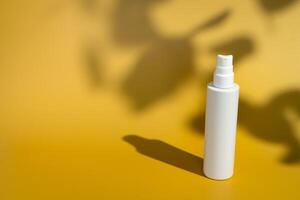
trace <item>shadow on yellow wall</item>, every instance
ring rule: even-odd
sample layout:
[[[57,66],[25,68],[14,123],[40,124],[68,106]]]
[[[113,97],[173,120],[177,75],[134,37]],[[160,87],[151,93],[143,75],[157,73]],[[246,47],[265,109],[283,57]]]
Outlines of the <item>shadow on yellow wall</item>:
[[[287,111],[291,111],[295,114],[300,115],[300,90],[292,90],[290,91],[284,92],[272,98],[270,101],[263,105],[255,105],[243,98],[240,99],[239,104],[239,116],[238,118],[239,126],[246,128],[249,132],[259,139],[271,142],[282,144],[287,148],[287,152],[284,156],[281,161],[287,164],[295,163],[300,161],[300,145],[298,140],[296,136],[297,132],[291,127]],[[201,133],[204,133],[204,113],[200,113],[199,115],[194,117],[191,121],[191,127]]]
[[[147,48],[139,58],[133,67],[133,69],[125,79],[122,84],[120,92],[126,96],[129,103],[135,111],[141,112],[149,108],[169,95],[175,93],[177,89],[189,79],[194,78],[195,67],[193,62],[195,53],[191,43],[191,38],[196,34],[201,34],[202,32],[211,28],[216,28],[226,21],[231,15],[231,10],[225,10],[214,17],[205,23],[198,26],[183,37],[173,38],[166,37],[158,33],[151,23],[149,12],[152,6],[168,0],[119,0],[113,18],[113,39],[121,46],[128,48],[144,44],[148,44]],[[289,91],[283,91],[279,93],[267,103],[263,105],[256,105],[251,103],[242,96],[240,97],[239,124],[248,129],[251,134],[260,139],[270,142],[284,144],[288,152],[283,158],[282,161],[287,164],[295,163],[300,161],[300,145],[295,132],[291,126],[285,114],[286,110],[289,109],[300,117],[300,90],[297,88]],[[174,163],[176,158],[167,158],[168,155],[178,155],[183,158],[185,153],[160,141],[146,142],[149,140],[136,136],[126,136],[124,140],[137,147],[138,152],[142,153],[159,160],[184,168],[181,163]],[[214,53],[233,54],[235,57],[235,63],[240,62],[247,56],[255,51],[255,41],[251,36],[243,35],[237,35],[227,41],[224,41],[209,50]],[[97,55],[92,48],[87,48],[85,55],[90,78],[96,86],[100,84],[101,76]],[[266,14],[273,14],[292,5],[297,0],[258,0],[257,2]],[[204,117],[204,113],[200,113],[191,119],[192,128],[203,133]],[[211,74],[206,74],[202,76],[200,91],[204,92],[207,81]],[[163,148],[170,154],[160,154],[155,148]],[[191,160],[201,159],[190,155]],[[92,1],[89,1],[88,7],[92,7]],[[196,173],[192,168],[187,170]]]

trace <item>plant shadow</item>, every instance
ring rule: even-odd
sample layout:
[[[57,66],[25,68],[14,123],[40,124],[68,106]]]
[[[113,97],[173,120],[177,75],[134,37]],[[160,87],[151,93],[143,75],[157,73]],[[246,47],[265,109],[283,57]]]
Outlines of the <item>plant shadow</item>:
[[[246,129],[252,135],[259,139],[269,142],[280,144],[284,146],[286,150],[286,152],[281,159],[282,162],[286,164],[300,163],[300,143],[297,134],[299,134],[291,125],[291,118],[300,118],[300,90],[295,89],[280,93],[272,98],[264,104],[260,105],[253,104],[241,96],[239,103],[238,125],[241,127]],[[191,127],[198,132],[204,134],[205,118],[205,114],[201,113],[194,117],[190,122]]]
[[[176,93],[180,87],[184,85],[188,80],[195,78],[199,78],[199,92],[204,95],[206,85],[213,72],[205,73],[200,72],[200,77],[195,76],[197,67],[194,62],[196,56],[202,59],[202,54],[195,51],[193,43],[193,38],[200,35],[204,32],[213,29],[222,32],[221,28],[236,11],[232,8],[226,8],[222,11],[212,15],[212,18],[205,20],[199,19],[199,24],[181,36],[172,37],[161,34],[154,24],[154,20],[151,16],[151,11],[155,7],[172,0],[116,0],[115,11],[111,16],[111,35],[112,39],[119,47],[126,48],[133,48],[141,46],[146,47],[138,56],[130,71],[122,81],[121,79],[120,91],[124,96],[129,105],[131,105],[134,111],[141,112],[151,107],[157,103]],[[296,136],[297,132],[291,125],[286,115],[286,110],[290,110],[297,115],[300,116],[300,99],[299,90],[289,90],[280,92],[263,105],[257,104],[243,96],[240,97],[239,126],[246,128],[250,134],[261,140],[268,142],[281,144],[285,146],[287,150],[287,154],[282,158],[282,162],[288,164],[300,161],[300,149],[299,140]],[[235,64],[243,61],[249,56],[253,55],[256,51],[256,38],[250,34],[243,35],[236,33],[228,39],[220,41],[215,44],[211,44],[211,48],[207,49],[211,54],[233,54]],[[101,86],[105,78],[103,75],[104,69],[101,62],[97,48],[92,45],[84,49],[84,55],[86,62],[86,72],[92,86],[96,88]],[[256,3],[261,7],[263,12],[267,14],[274,14],[291,7],[299,0],[256,0]],[[204,113],[200,113],[192,119],[191,126],[198,132],[204,132]],[[81,6],[88,12],[92,12],[97,0],[82,0]],[[162,159],[166,158],[155,154],[152,151],[140,150],[140,145],[137,150]],[[141,141],[142,144],[147,147],[147,141],[153,141],[137,137],[141,140],[134,139],[132,144],[136,141]],[[175,166],[180,165],[171,161],[167,161]],[[167,144],[157,142],[162,146],[166,146]],[[201,70],[203,66],[199,66]]]
[[[217,14],[210,19],[195,27],[183,36],[171,38],[158,34],[150,22],[147,14],[149,9],[155,1],[137,1],[140,3],[131,5],[136,0],[126,0],[128,4],[120,3],[120,10],[115,17],[115,28],[113,34],[115,39],[120,45],[129,47],[143,43],[149,43],[146,49],[133,65],[133,69],[124,80],[121,87],[121,92],[135,111],[143,111],[151,106],[176,92],[178,88],[186,83],[186,81],[194,77],[196,67],[194,63],[195,52],[191,40],[195,35],[211,28],[217,27],[223,23],[230,15],[230,10],[225,10]],[[137,12],[134,16],[129,12],[133,8],[143,12]],[[138,26],[133,26],[133,24],[141,24]],[[123,23],[123,26],[118,25]]]
[[[123,137],[124,141],[134,146],[137,152],[143,155],[151,158],[165,163],[176,167],[195,174],[202,176],[204,176],[202,171],[203,163],[203,159],[200,157],[194,155],[178,148],[159,140],[153,139],[147,139],[140,136],[134,135],[127,135]]]
[[[265,12],[270,13],[278,12],[279,11],[289,7],[298,1],[299,0],[258,0],[258,2]]]

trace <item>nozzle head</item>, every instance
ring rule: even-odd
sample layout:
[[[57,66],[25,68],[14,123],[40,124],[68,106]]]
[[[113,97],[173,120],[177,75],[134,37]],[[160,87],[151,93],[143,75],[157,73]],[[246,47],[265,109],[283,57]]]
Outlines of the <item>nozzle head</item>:
[[[216,69],[214,73],[214,77],[213,84],[215,87],[222,88],[228,88],[233,87],[234,83],[233,63],[233,56],[231,55],[218,55],[217,58],[217,62]]]
[[[232,66],[233,64],[233,56],[231,55],[220,55],[220,53],[217,57],[217,66],[221,66],[220,67],[224,66],[224,67],[228,66]]]

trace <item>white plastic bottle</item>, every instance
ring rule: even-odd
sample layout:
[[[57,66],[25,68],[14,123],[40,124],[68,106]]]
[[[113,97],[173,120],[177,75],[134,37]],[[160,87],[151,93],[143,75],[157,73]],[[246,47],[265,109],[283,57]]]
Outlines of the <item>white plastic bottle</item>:
[[[233,175],[235,151],[236,129],[238,108],[239,86],[234,83],[233,63],[233,59],[232,55],[218,55],[217,60],[217,64],[214,76],[213,82],[208,85],[206,109],[205,126],[205,141],[204,164],[203,170],[205,175],[211,179],[220,180],[228,179]]]

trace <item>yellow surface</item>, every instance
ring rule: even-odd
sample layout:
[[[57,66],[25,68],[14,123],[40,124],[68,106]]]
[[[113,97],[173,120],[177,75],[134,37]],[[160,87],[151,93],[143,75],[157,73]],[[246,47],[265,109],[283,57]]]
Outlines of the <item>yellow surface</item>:
[[[0,200],[89,199],[300,199],[299,183],[300,179],[300,94],[300,58],[300,2],[290,0],[286,1],[250,0],[241,1],[167,0],[117,0],[111,1],[33,0],[23,1],[12,0],[0,2],[0,92]],[[235,53],[236,63],[236,81],[241,85],[241,100],[237,144],[235,176],[227,181],[214,181],[204,177],[201,172],[203,153],[203,115],[206,83],[210,80],[216,52]]]

